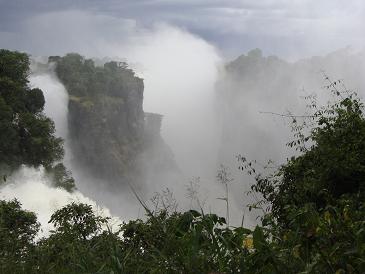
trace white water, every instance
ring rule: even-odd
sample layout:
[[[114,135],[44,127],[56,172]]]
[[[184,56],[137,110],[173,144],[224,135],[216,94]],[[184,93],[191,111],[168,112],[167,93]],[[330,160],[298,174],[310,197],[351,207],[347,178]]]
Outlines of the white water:
[[[48,71],[38,72],[36,67],[32,67],[32,73],[29,78],[30,86],[40,88],[43,92],[45,99],[46,103],[44,107],[44,111],[46,115],[54,121],[56,130],[56,136],[61,137],[64,141],[64,145],[63,145],[65,152],[64,162],[67,167],[70,167],[71,151],[68,144],[68,123],[67,119],[68,111],[68,94],[65,88],[62,84],[57,78],[53,70],[53,66],[49,65]]]
[[[51,216],[55,211],[72,202],[85,203],[92,206],[97,215],[108,217],[112,217],[109,209],[98,204],[78,191],[70,193],[60,188],[52,187],[52,183],[51,178],[47,177],[43,168],[36,169],[23,166],[8,178],[6,183],[0,190],[0,199],[11,200],[16,199],[21,203],[23,208],[36,213],[38,220],[41,225],[41,232],[39,236],[47,235],[53,227],[48,222]],[[46,102],[44,112],[49,117],[55,122],[56,136],[61,137],[65,140],[64,148],[66,152],[65,157],[65,165],[70,168],[70,161],[71,153],[68,147],[67,137],[68,133],[67,119],[68,109],[68,95],[66,90],[53,73],[51,65],[47,70],[39,73],[34,67],[29,79],[31,87],[37,87],[42,89]],[[120,219],[113,217],[111,221],[111,225],[114,223],[121,223]]]
[[[106,217],[112,217],[108,209],[99,205],[94,201],[85,196],[78,191],[71,193],[59,188],[55,188],[50,185],[51,184],[50,179],[46,176],[43,168],[38,169],[25,167],[23,167],[7,179],[7,184],[0,190],[0,199],[7,200],[12,200],[16,198],[22,205],[22,208],[36,213],[37,218],[41,225],[41,232],[39,236],[46,236],[53,227],[52,224],[48,223],[52,214],[57,210],[72,202],[83,203],[91,205],[96,215]],[[115,224],[121,221],[113,217],[111,223],[111,224]]]

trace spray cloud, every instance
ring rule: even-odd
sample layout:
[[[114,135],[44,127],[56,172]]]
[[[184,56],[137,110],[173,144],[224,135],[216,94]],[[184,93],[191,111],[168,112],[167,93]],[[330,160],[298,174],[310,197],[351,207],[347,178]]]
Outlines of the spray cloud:
[[[235,103],[234,108],[245,109],[242,117],[234,117],[234,113],[229,113],[235,119],[227,129],[237,126],[245,129],[237,133],[235,140],[242,138],[244,144],[237,148],[233,146],[222,146],[220,127],[215,112],[214,85],[220,72],[219,67],[222,61],[215,48],[203,40],[182,29],[161,23],[155,24],[148,28],[138,25],[134,20],[118,18],[81,11],[62,11],[42,14],[29,19],[24,29],[24,39],[32,42],[31,53],[38,55],[62,55],[68,52],[77,52],[88,57],[100,57],[108,56],[114,59],[125,59],[145,80],[144,111],[161,113],[165,116],[162,131],[163,136],[174,152],[178,164],[186,177],[186,183],[193,176],[202,176],[202,183],[213,193],[213,200],[222,189],[214,181],[214,174],[219,163],[218,152],[220,144],[228,153],[235,154],[247,149],[252,151],[254,158],[264,148],[257,143],[264,141],[266,146],[273,138],[277,141],[270,146],[273,154],[285,144],[282,138],[287,132],[281,131],[282,126],[277,126],[277,121],[273,123],[272,117],[257,116],[259,111],[271,111],[281,112],[285,107],[297,102],[298,90],[304,86],[308,89],[318,88],[320,82],[309,86],[304,83],[308,80],[303,78],[299,85],[283,88],[280,94],[271,96],[269,101],[266,96],[270,88],[269,84],[275,84],[287,81],[286,74],[278,69],[275,75],[264,88],[266,93],[254,93],[262,87],[241,87],[246,90]],[[95,195],[99,191],[89,184],[92,178],[86,178],[87,174],[79,175],[74,171],[82,189],[88,191],[87,195]],[[154,190],[159,190],[165,186],[172,186],[176,195],[183,197],[185,185],[176,186],[173,182],[161,182],[161,185],[156,185]],[[129,207],[130,198],[126,197],[114,197],[114,207]],[[105,201],[111,198],[111,193],[99,193]],[[236,83],[225,85],[226,90],[237,89]],[[264,83],[267,79],[257,78],[257,82]],[[40,78],[36,76],[32,79],[36,82]],[[262,119],[266,122],[257,125]],[[22,46],[27,43],[17,43]]]

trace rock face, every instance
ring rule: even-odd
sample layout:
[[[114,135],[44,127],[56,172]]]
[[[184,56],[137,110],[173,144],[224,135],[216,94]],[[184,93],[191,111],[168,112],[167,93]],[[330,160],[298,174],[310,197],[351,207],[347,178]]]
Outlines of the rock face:
[[[178,169],[176,164],[174,160],[174,156],[169,146],[165,142],[161,136],[160,133],[162,121],[163,116],[159,114],[153,113],[145,113],[144,135],[143,140],[143,147],[142,151],[139,155],[138,160],[138,166],[142,167],[144,171],[143,173],[144,175],[143,181],[147,183],[152,184],[156,182],[166,181],[168,176],[172,174],[168,173],[178,173]]]
[[[74,164],[80,167],[94,177],[108,182],[108,186],[115,188],[125,185],[131,184],[136,187],[142,187],[141,182],[145,181],[148,174],[159,173],[162,168],[167,168],[166,163],[174,163],[173,156],[169,149],[160,136],[160,131],[162,116],[157,114],[145,114],[143,110],[143,93],[144,87],[142,79],[137,77],[131,69],[124,63],[110,62],[101,67],[95,66],[92,60],[87,60],[77,54],[69,54],[64,57],[50,57],[50,61],[56,61],[56,73],[65,86],[69,94],[69,112],[68,119],[70,143]]]
[[[129,112],[131,106],[127,107],[123,99],[110,97],[99,97],[96,101],[91,101],[80,97],[70,96],[69,105],[69,117],[68,121],[71,147],[74,158],[83,167],[89,169],[100,179],[107,179],[111,181],[122,181],[127,179],[127,175],[131,170],[135,169],[135,156],[141,149],[141,136],[143,133],[143,115],[142,119],[137,115],[136,111]]]

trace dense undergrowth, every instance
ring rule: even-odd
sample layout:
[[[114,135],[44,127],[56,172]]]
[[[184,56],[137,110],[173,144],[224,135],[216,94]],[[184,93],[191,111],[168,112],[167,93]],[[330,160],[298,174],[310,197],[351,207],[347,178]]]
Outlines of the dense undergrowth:
[[[227,226],[225,218],[192,210],[185,212],[162,210],[152,211],[145,206],[147,219],[130,221],[113,230],[108,225],[108,219],[97,216],[89,205],[73,203],[55,212],[49,220],[55,227],[46,238],[37,239],[39,225],[35,214],[22,209],[18,201],[0,201],[0,273],[337,273],[365,273],[365,121],[363,104],[355,94],[338,88],[339,82],[332,82],[326,77],[328,88],[333,94],[334,101],[321,109],[314,101],[310,105],[310,114],[303,116],[287,115],[292,121],[294,140],[287,145],[299,150],[299,155],[291,158],[274,172],[268,175],[259,172],[254,162],[247,161],[244,157],[239,157],[242,169],[253,175],[255,182],[251,189],[263,199],[252,207],[264,208],[261,224],[252,229]]]

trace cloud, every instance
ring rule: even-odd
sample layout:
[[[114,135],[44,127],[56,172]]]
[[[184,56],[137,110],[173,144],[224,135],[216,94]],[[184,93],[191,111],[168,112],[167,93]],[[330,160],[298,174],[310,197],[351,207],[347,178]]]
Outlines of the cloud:
[[[304,1],[292,0],[265,0],[261,1],[243,0],[228,0],[224,1],[208,0],[178,0],[172,1],[160,0],[138,1],[127,0],[121,1],[113,0],[97,1],[93,0],[63,1],[29,0],[0,1],[0,26],[1,36],[9,37],[9,32],[24,32],[24,24],[31,26],[30,18],[64,11],[81,10],[101,16],[130,19],[143,26],[149,26],[159,22],[163,22],[183,28],[204,38],[217,46],[227,55],[237,55],[255,47],[260,47],[268,54],[278,54],[284,57],[300,57],[332,51],[351,44],[358,47],[364,46],[364,39],[362,33],[365,23],[365,2],[358,0],[349,1],[337,0],[326,0],[322,1],[308,0]],[[10,40],[3,38],[0,45],[13,46],[19,44],[19,40],[14,38]]]

